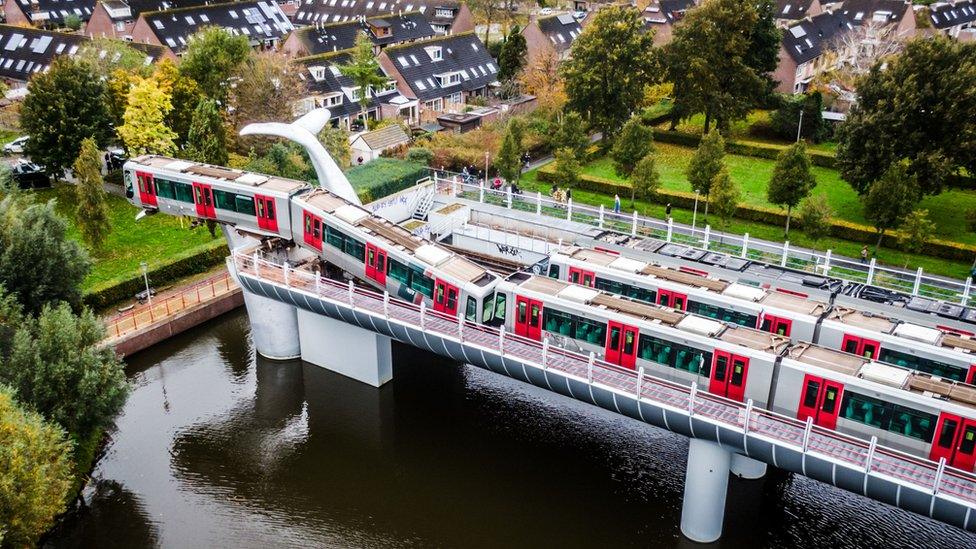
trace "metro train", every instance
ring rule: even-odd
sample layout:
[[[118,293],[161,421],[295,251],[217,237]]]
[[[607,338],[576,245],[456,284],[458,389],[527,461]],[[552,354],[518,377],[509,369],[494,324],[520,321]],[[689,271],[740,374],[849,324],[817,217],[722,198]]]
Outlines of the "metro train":
[[[976,342],[972,333],[945,326],[932,328],[813,299],[806,295],[791,290],[763,288],[719,279],[689,268],[676,269],[648,263],[603,250],[569,247],[560,249],[550,255],[548,272],[551,277],[717,319],[790,337],[794,342],[805,341],[865,356],[875,360],[971,384],[976,382]]]
[[[216,221],[262,237],[279,237],[293,242],[357,277],[402,299],[416,303],[423,301],[434,310],[455,316],[461,310],[467,320],[476,321],[481,315],[485,300],[491,296],[497,276],[463,257],[407,231],[334,194],[303,182],[159,156],[149,155],[132,159],[123,166],[127,200],[143,209]]]
[[[557,344],[601,356],[605,361],[630,369],[642,368],[656,376],[685,384],[695,382],[708,392],[739,401],[751,399],[759,406],[846,433],[865,437],[878,436],[879,443],[934,460],[945,457],[949,465],[972,472],[976,466],[976,387],[900,367],[880,363],[866,357],[809,343],[793,343],[785,336],[693,314],[546,277],[519,272],[496,285],[494,306],[487,309],[484,322],[535,340],[549,339]]]

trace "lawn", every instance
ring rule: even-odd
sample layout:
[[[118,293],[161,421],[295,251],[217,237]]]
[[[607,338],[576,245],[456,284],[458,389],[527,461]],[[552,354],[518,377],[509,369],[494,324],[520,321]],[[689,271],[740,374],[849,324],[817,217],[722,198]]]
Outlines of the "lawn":
[[[976,210],[976,192],[951,189],[939,195],[926,197],[918,206],[929,210],[929,216],[936,224],[937,238],[976,245],[976,234],[968,231],[965,219],[966,210]],[[726,163],[732,177],[739,185],[745,202],[756,205],[776,207],[766,200],[766,187],[772,175],[775,161],[746,156],[726,155]],[[840,178],[839,171],[813,166],[813,173],[818,183],[813,194],[825,194],[837,218],[865,225],[872,224],[865,218],[863,207],[857,195],[849,185]],[[663,188],[675,190],[693,192],[684,174],[694,150],[689,148],[663,143],[656,143],[657,160]],[[622,181],[613,171],[611,161],[605,157],[583,167],[584,173],[605,178]]]
[[[214,240],[204,226],[196,229],[181,228],[180,219],[169,215],[151,215],[136,222],[135,217],[139,210],[120,197],[108,194],[112,230],[101,251],[91,253],[93,260],[92,270],[82,286],[87,292],[136,275],[140,272],[140,263],[146,261],[150,268],[180,257],[189,256],[208,246],[216,245],[223,240],[219,233]],[[52,189],[33,191],[36,201],[56,200],[56,211],[69,222],[69,238],[82,239],[74,222],[74,187],[69,185],[59,185]]]
[[[751,142],[783,147],[791,144],[793,142],[767,137],[768,129],[761,133],[756,130],[761,126],[768,126],[772,111],[756,110],[749,113],[745,119],[736,121],[731,124],[730,131],[731,139],[742,142]],[[676,129],[681,132],[696,135],[702,135],[704,123],[704,114],[697,114],[679,123]],[[836,142],[829,141],[815,144],[808,144],[809,149],[831,154],[835,154],[837,146]],[[670,122],[664,122],[656,127],[660,130],[666,130],[670,128]]]
[[[970,264],[915,254],[908,254],[882,247],[876,256],[879,262],[897,266],[921,267],[928,273],[958,278],[964,278],[969,275]],[[792,245],[820,250],[832,249],[833,253],[853,258],[858,257],[862,244],[833,238],[824,238],[814,243],[800,231],[791,231],[790,240]],[[776,242],[782,241],[782,227],[760,223],[735,219],[723,230],[737,234],[749,233],[751,237]],[[609,209],[613,207],[613,197],[584,190],[573,190],[573,198],[575,202],[597,205],[602,204]],[[523,175],[519,185],[527,191],[548,194],[551,184],[537,181],[537,170],[533,170]],[[663,219],[665,215],[665,205],[638,200],[634,207],[643,215]],[[692,223],[693,211],[674,207],[672,215],[676,222],[688,224]],[[703,212],[699,211],[697,221],[699,227],[703,226]],[[625,200],[625,209],[629,209],[629,200]]]

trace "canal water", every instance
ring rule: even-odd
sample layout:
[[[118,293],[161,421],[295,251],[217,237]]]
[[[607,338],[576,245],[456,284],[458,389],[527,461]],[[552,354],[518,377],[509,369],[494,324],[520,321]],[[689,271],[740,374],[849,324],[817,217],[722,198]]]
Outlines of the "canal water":
[[[169,548],[224,547],[573,547],[592,546],[698,547],[681,537],[679,528],[687,439],[473,367],[464,367],[397,347],[394,381],[377,390],[300,361],[272,362],[256,357],[249,343],[247,319],[242,309],[131,358],[127,368],[133,391],[93,475],[84,506],[71,514],[46,542],[49,547],[130,548],[156,546]],[[724,537],[715,547],[960,547],[976,548],[976,536],[800,477],[773,472],[762,481],[731,481]]]

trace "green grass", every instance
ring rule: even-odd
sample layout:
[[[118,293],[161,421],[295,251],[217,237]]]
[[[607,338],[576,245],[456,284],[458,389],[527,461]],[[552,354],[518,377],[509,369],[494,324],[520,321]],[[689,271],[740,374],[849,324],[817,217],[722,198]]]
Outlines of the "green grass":
[[[929,210],[929,216],[936,224],[936,237],[943,240],[976,245],[976,235],[968,230],[965,217],[967,211],[976,209],[976,192],[956,189],[950,189],[937,196],[928,196],[918,206]],[[857,195],[836,170],[814,166],[813,173],[818,183],[812,194],[825,194],[836,218],[864,225],[871,225],[864,215],[864,208]],[[766,200],[766,189],[776,161],[744,156],[726,155],[726,163],[732,177],[740,186],[744,202],[758,206],[777,207]],[[693,192],[684,172],[693,154],[693,149],[665,143],[656,143],[657,163],[663,189]],[[614,173],[611,161],[605,157],[583,167],[583,173],[618,181],[625,181]]]
[[[907,265],[912,268],[921,267],[928,273],[964,279],[969,274],[970,264],[917,254],[909,254],[881,247],[877,255],[878,262],[901,267]],[[860,250],[863,244],[834,238],[824,238],[814,243],[800,231],[791,231],[790,238],[791,245],[819,250],[831,249],[835,254],[853,258],[859,257]],[[737,234],[749,233],[750,237],[775,242],[782,241],[783,227],[736,219],[725,228],[717,226],[717,219],[713,217],[711,222],[716,224],[715,229]],[[613,205],[613,197],[593,192],[573,189],[574,202],[595,205],[602,204],[610,210]],[[548,194],[551,184],[537,181],[537,169],[523,175],[520,181],[520,186],[527,191]],[[637,200],[635,206],[641,215],[663,219],[665,206],[660,204]],[[676,222],[688,224],[692,223],[693,211],[673,207],[672,216]],[[703,208],[698,211],[697,223],[699,227],[704,227]],[[629,200],[622,196],[625,210],[630,210]],[[721,246],[721,242],[714,241],[712,247]],[[659,144],[659,151],[664,147]]]
[[[83,283],[83,290],[90,291],[137,275],[140,271],[140,262],[147,261],[150,269],[169,260],[195,253],[206,247],[224,241],[218,232],[218,239],[212,239],[206,228],[202,226],[192,230],[181,228],[179,218],[163,214],[151,215],[136,222],[135,217],[139,210],[120,197],[113,195],[107,195],[112,230],[101,250],[97,252],[90,251],[93,261],[92,271]],[[52,189],[33,191],[35,201],[56,200],[56,211],[69,222],[68,237],[81,241],[81,236],[75,223],[74,198],[74,187],[70,185],[59,185]]]
[[[784,140],[767,137],[756,132],[757,126],[768,125],[773,111],[756,110],[751,112],[744,120],[739,120],[732,123],[729,134],[733,140],[743,142],[751,142],[782,147],[792,144],[792,140]],[[681,122],[676,129],[682,132],[697,135],[702,134],[704,123],[704,114],[697,114]],[[811,143],[807,144],[809,149],[832,154],[836,152],[837,142],[824,142],[815,144]],[[670,122],[666,122],[658,126],[658,129],[670,129]]]

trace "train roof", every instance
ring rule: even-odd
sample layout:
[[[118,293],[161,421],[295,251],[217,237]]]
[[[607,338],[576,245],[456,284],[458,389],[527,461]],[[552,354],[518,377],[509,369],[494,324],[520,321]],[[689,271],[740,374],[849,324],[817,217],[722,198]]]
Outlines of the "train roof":
[[[845,307],[835,306],[827,319],[892,335],[905,340],[917,342],[968,354],[976,352],[976,340],[969,336],[944,331],[940,329],[928,327],[883,316],[859,311]]]
[[[292,194],[311,186],[308,182],[261,174],[201,163],[182,160],[156,155],[145,155],[133,158],[131,162],[158,169],[175,172],[189,177],[200,176],[219,181],[227,181],[239,185],[246,185],[261,191],[274,191],[288,194]]]
[[[756,350],[778,354],[789,344],[789,338],[750,328],[727,324],[716,320],[604,292],[590,287],[577,285],[552,278],[532,275],[521,272],[510,276],[508,280],[521,288],[577,303],[594,307],[656,324],[662,324],[686,332],[717,339]]]
[[[325,189],[317,188],[312,191],[297,198],[296,201],[304,203],[360,229],[385,242],[385,247],[395,249],[413,257],[426,264],[436,268],[457,279],[484,287],[496,277],[487,270],[463,257],[413,234],[405,229],[371,213],[362,207],[351,203]]]

